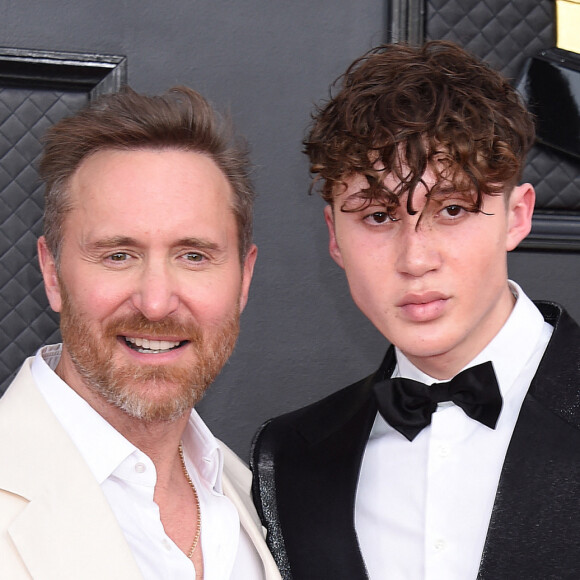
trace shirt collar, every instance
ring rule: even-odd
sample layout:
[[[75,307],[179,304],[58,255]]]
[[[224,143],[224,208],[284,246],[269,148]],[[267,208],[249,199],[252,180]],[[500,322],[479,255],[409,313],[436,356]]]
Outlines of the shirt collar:
[[[62,344],[44,346],[37,353],[32,364],[32,373],[37,387],[69,436],[74,442],[97,481],[101,484],[131,455],[140,451],[111,425],[54,372],[62,353]],[[197,412],[193,409],[183,436],[184,451],[202,479],[218,493],[222,493],[223,455],[218,443]]]
[[[183,443],[184,451],[195,468],[200,477],[206,481],[210,487],[220,494],[223,493],[222,488],[222,477],[224,460],[222,451],[217,440],[194,408],[192,409],[188,424],[183,435]]]

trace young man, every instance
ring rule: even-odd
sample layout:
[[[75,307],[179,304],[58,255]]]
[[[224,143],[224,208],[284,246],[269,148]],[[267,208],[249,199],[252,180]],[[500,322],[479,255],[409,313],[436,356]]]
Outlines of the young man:
[[[257,250],[251,241],[253,190],[249,181],[246,153],[234,145],[233,137],[200,94],[186,88],[176,88],[159,97],[142,96],[130,90],[105,97],[53,127],[48,134],[40,169],[46,185],[45,234],[38,242],[39,258],[49,303],[60,315],[63,344],[46,346],[26,362],[0,402],[0,577],[14,579],[38,579],[279,578],[249,496],[251,474],[238,458],[214,437],[193,408],[232,353],[238,333],[240,314],[246,303]]]
[[[377,372],[313,405],[268,422],[257,435],[253,454],[255,502],[269,533],[269,544],[285,578],[433,580],[580,578],[580,328],[557,304],[534,303],[507,276],[507,256],[530,231],[534,200],[532,185],[518,185],[525,156],[533,141],[533,122],[514,89],[498,74],[451,43],[431,42],[418,49],[397,45],[377,48],[355,62],[342,78],[338,92],[317,113],[305,146],[316,181],[321,181],[332,258],[345,270],[354,301],[392,345]]]

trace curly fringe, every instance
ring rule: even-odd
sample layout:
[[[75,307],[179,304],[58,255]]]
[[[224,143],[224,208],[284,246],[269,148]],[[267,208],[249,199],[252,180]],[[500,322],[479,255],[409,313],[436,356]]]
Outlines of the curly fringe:
[[[309,133],[303,144],[310,159],[310,170],[313,176],[312,188],[319,187],[323,198],[331,204],[339,187],[346,187],[345,179],[354,174],[364,174],[369,185],[360,195],[364,204],[379,200],[388,206],[397,207],[401,197],[408,193],[407,210],[412,214],[412,196],[428,167],[435,173],[436,183],[428,195],[432,195],[441,181],[451,182],[454,190],[474,199],[474,209],[480,209],[484,196],[509,192],[521,177],[524,160],[534,140],[534,121],[515,89],[496,71],[450,42],[431,41],[418,48],[401,45],[385,45],[373,49],[355,61],[331,87],[330,99],[315,111]],[[394,190],[384,186],[384,176],[391,173],[399,184]]]

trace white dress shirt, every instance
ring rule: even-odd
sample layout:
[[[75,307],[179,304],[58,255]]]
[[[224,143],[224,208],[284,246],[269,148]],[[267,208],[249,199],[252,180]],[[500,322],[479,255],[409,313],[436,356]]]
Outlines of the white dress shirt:
[[[156,469],[151,459],[132,444],[99,415],[92,407],[56,375],[54,370],[60,358],[61,345],[50,345],[39,350],[32,364],[32,372],[36,385],[61,424],[76,445],[102,489],[118,521],[131,550],[145,579],[191,580],[196,577],[193,563],[166,534],[161,522],[158,507],[153,499],[156,480]],[[240,580],[264,578],[263,566],[253,545],[240,524],[236,508],[222,492],[221,484],[223,459],[218,443],[196,411],[192,410],[183,438],[184,455],[188,471],[198,493],[202,522],[200,543],[203,547],[204,580]]]
[[[466,368],[492,360],[503,399],[503,405],[495,431],[470,418],[458,407],[450,402],[439,404],[430,424],[411,442],[377,415],[364,455],[356,497],[355,520],[360,547],[371,579],[424,580],[476,580],[503,462],[521,406],[553,330],[535,306],[517,285],[509,282],[518,299],[509,319],[491,342]],[[397,366],[392,376],[410,378],[428,384],[438,382],[418,369],[397,349]]]

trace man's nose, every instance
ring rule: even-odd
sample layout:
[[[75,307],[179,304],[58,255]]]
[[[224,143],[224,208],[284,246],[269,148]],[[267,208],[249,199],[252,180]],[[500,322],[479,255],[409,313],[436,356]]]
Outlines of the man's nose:
[[[133,296],[133,305],[148,319],[152,321],[158,321],[163,319],[176,311],[179,305],[179,299],[176,281],[174,276],[167,265],[163,263],[148,263],[144,267],[141,273],[135,290]]]
[[[402,274],[414,277],[420,277],[431,271],[437,270],[440,266],[442,261],[440,251],[436,242],[435,236],[431,235],[430,227],[424,227],[422,223],[416,224],[410,223],[405,226],[399,237],[398,254],[396,263],[397,271]]]

